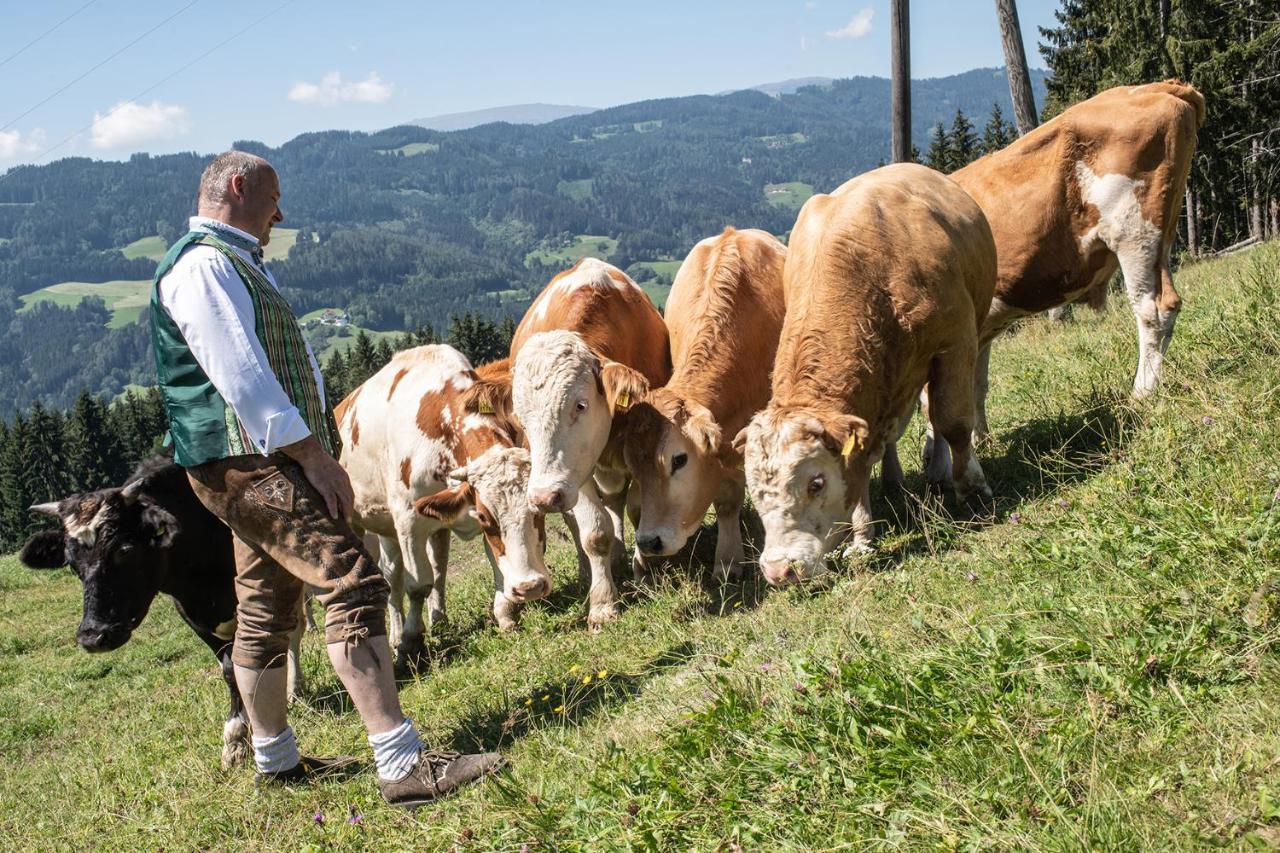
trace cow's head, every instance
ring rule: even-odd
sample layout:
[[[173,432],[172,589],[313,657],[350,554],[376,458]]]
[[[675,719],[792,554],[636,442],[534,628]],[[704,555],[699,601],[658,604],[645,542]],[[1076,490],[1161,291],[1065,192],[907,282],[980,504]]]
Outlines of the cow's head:
[[[759,559],[763,575],[770,584],[779,585],[809,579],[825,572],[825,557],[849,531],[850,511],[858,493],[855,471],[865,469],[869,426],[862,418],[833,411],[772,405],[756,415],[734,440],[734,445],[745,458],[745,472],[749,492],[763,522],[766,540]]]
[[[709,410],[666,389],[659,389],[633,408],[628,417],[625,458],[629,470],[640,484],[642,500],[639,525],[636,532],[637,548],[647,556],[670,556],[680,550],[691,535],[698,530],[708,508],[714,500],[727,469],[735,468],[741,463],[732,446],[722,439],[720,427]]]
[[[577,502],[579,487],[589,478],[608,441],[615,413],[628,408],[648,391],[648,381],[636,371],[619,363],[601,359],[575,332],[555,331],[533,335],[517,354],[513,372],[512,395],[514,411],[528,439],[532,463],[528,494],[529,503],[540,512],[561,512],[571,509]]]
[[[144,618],[159,588],[160,572],[165,563],[167,551],[179,527],[176,518],[145,493],[145,481],[139,480],[120,488],[111,488],[71,496],[60,501],[34,506],[32,510],[59,518],[63,529],[35,534],[23,547],[18,558],[33,569],[49,569],[70,565],[83,584],[83,616],[75,639],[89,652],[110,651],[124,644]]]
[[[450,526],[466,521],[478,524],[498,566],[503,582],[503,595],[517,604],[545,597],[551,591],[551,580],[544,563],[545,537],[544,517],[531,509],[525,496],[530,470],[529,452],[523,448],[495,445],[463,467],[453,470],[449,476],[458,485],[417,500],[414,508],[421,515],[439,520]]]

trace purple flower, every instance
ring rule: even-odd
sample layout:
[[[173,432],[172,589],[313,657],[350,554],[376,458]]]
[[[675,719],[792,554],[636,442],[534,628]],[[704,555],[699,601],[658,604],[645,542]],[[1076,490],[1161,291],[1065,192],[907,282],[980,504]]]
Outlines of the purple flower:
[[[1015,512],[1010,515],[1009,518],[1010,523],[1015,524],[1021,524],[1021,517],[1020,513]]]
[[[760,664],[758,668],[761,673],[766,673],[772,670],[774,665],[770,662],[765,662]],[[1280,492],[1277,493],[1280,495]]]
[[[1204,415],[1202,419],[1202,423],[1207,426],[1214,424],[1214,418],[1208,415]]]
[[[347,822],[352,825],[363,825],[363,816],[361,813],[357,812],[354,805],[349,805],[348,810],[349,814]]]
[[[313,820],[317,825],[323,825],[325,821],[325,816],[321,811],[317,810],[313,816]]]
[[[978,578],[977,574],[972,571],[968,571],[966,575],[966,580],[971,583],[975,583]]]
[[[1063,499],[1059,499],[1058,504],[1059,507],[1065,509],[1069,508],[1070,504],[1065,498],[1061,498]]]

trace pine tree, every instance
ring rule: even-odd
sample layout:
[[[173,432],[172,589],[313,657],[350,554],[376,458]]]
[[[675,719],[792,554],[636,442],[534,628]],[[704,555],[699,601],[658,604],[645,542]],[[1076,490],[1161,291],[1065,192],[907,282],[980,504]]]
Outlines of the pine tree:
[[[952,171],[951,164],[951,147],[948,134],[942,122],[938,122],[930,133],[930,144],[924,160],[924,164],[938,171],[945,173]]]
[[[517,327],[515,320],[511,315],[506,315],[503,320],[499,330],[500,337],[505,343],[507,353],[510,349],[510,345],[514,338]]]
[[[378,369],[377,356],[373,342],[367,332],[362,329],[358,334],[353,345],[347,355],[347,384],[353,389],[364,383]]]
[[[957,110],[949,134],[950,156],[950,171],[955,171],[969,164],[979,156],[978,139],[972,123],[961,110]]]
[[[998,103],[992,105],[989,120],[984,128],[980,144],[980,154],[985,155],[1001,150],[1009,145],[1017,138],[1014,126],[1004,120],[1002,111]]]
[[[77,398],[67,419],[65,451],[68,485],[71,491],[88,491],[121,483],[128,473],[118,440],[109,428],[106,407],[85,389]]]
[[[36,502],[58,501],[74,490],[71,485],[65,452],[63,419],[59,413],[50,411],[37,401],[28,412],[27,425],[29,430],[28,447],[29,454],[24,474],[29,492]]]
[[[8,431],[3,454],[0,458],[0,540],[6,550],[11,550],[39,527],[28,508],[33,504],[39,502],[31,490],[26,471],[28,466],[30,429],[22,415],[18,413]]]
[[[325,385],[325,394],[326,400],[331,406],[345,398],[351,389],[347,382],[347,363],[340,350],[335,349],[322,367],[322,374]]]
[[[375,350],[375,357],[378,369],[386,365],[391,359],[394,353],[390,341],[384,337],[379,340]]]

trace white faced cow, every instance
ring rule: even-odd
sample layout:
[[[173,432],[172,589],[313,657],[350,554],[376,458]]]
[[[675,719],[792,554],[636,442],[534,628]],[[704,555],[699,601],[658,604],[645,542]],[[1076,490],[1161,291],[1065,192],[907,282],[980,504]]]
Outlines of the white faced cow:
[[[618,593],[612,577],[612,565],[624,562],[623,521],[629,479],[622,456],[626,410],[652,386],[664,384],[670,376],[671,362],[666,326],[649,298],[624,272],[600,260],[585,259],[572,269],[556,276],[537,298],[518,327],[511,346],[513,407],[528,439],[532,462],[528,502],[540,512],[563,512],[578,545],[580,575],[590,574],[589,626],[597,628],[617,615]]]
[[[340,460],[349,474],[355,495],[355,526],[363,533],[377,535],[391,584],[392,638],[398,633],[401,658],[420,649],[425,629],[422,613],[425,597],[430,594],[430,619],[433,625],[445,618],[445,584],[450,532],[467,539],[482,533],[495,580],[494,615],[503,631],[515,628],[516,606],[546,596],[552,585],[543,561],[545,539],[542,518],[530,509],[525,495],[529,476],[529,453],[519,446],[519,431],[505,413],[509,408],[505,362],[483,369],[501,378],[499,382],[479,376],[463,355],[450,346],[434,345],[403,351],[334,409],[344,444]],[[409,596],[408,614],[402,612],[404,592]]]

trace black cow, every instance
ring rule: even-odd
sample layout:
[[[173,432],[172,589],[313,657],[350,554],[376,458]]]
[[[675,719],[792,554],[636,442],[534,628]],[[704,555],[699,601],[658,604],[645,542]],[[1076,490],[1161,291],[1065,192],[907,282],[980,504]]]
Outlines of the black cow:
[[[63,529],[35,534],[23,547],[18,558],[32,569],[50,569],[70,565],[83,584],[83,616],[75,639],[88,652],[105,652],[121,647],[145,617],[157,593],[170,594],[182,619],[216,655],[230,693],[231,711],[224,725],[222,766],[234,766],[250,754],[249,727],[231,664],[235,625],[234,563],[231,532],[196,499],[183,469],[161,455],[144,462],[123,486],[72,495],[58,502],[33,506],[32,510],[59,517]],[[290,695],[298,691],[297,646],[300,630],[290,648]]]

